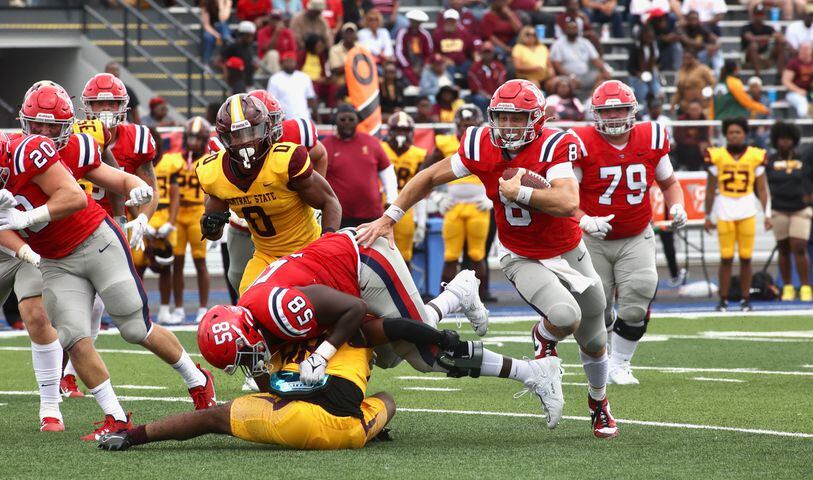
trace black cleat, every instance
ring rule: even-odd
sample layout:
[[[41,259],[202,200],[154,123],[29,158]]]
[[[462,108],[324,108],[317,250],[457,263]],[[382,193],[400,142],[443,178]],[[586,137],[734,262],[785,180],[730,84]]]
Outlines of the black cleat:
[[[394,440],[391,434],[390,436],[391,429],[384,427],[372,440],[372,442],[389,442]]]
[[[728,302],[725,300],[720,300],[720,301],[716,308],[714,309],[718,312],[726,312],[728,309]]]
[[[101,436],[98,441],[98,448],[109,451],[123,451],[129,449],[132,445],[126,432],[121,432],[117,433],[108,433]]]
[[[742,312],[749,312],[753,310],[749,299],[744,299],[740,301],[740,308]]]

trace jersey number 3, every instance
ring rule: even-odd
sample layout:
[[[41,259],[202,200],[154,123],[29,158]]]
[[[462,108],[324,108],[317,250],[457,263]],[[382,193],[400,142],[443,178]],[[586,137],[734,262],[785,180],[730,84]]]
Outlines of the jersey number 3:
[[[646,167],[642,164],[631,164],[626,167],[626,183],[629,190],[638,193],[630,193],[626,194],[626,200],[628,204],[633,205],[639,204],[643,201],[647,189],[646,174]],[[610,183],[606,190],[598,199],[599,204],[604,205],[612,205],[612,196],[624,175],[623,166],[619,166],[601,167],[599,173],[601,179],[611,179]]]

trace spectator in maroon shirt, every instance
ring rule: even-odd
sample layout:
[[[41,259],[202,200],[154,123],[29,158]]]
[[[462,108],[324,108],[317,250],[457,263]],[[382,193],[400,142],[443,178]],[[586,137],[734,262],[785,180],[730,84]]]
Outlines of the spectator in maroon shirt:
[[[451,0],[447,2],[448,4],[448,9],[457,11],[459,15],[459,22],[463,29],[468,32],[473,36],[478,32],[479,22],[473,12],[468,8],[464,6],[464,0]],[[436,25],[441,25],[444,20],[443,14],[449,10],[440,10],[436,18]]]
[[[508,5],[508,0],[493,0],[490,5],[490,9],[483,17],[481,24],[481,32],[483,40],[491,41],[495,46],[496,52],[502,57],[510,55],[511,47],[515,41],[516,36],[522,27],[522,23],[517,14],[510,9]]]
[[[464,28],[460,22],[460,16],[458,11],[451,9],[447,9],[443,15],[443,21],[438,28],[435,29],[433,37],[435,49],[435,53],[443,55],[450,63],[449,68],[450,74],[465,76],[471,64],[471,60],[470,56],[474,49],[474,43],[472,38]]]
[[[328,157],[328,166],[326,178],[336,194],[342,207],[342,216],[341,227],[354,227],[374,220],[383,214],[383,206],[380,185],[383,185],[387,205],[393,203],[397,197],[397,178],[394,170],[378,139],[365,133],[357,132],[359,117],[354,107],[344,103],[337,108],[336,117],[336,135],[327,136],[323,141]]]
[[[238,0],[236,3],[236,13],[239,20],[244,20],[256,22],[264,17],[272,9],[271,0]]]
[[[554,23],[555,17],[542,11],[543,4],[543,0],[510,0],[510,9],[516,13],[524,25],[546,25],[546,37],[552,38],[553,34]]]
[[[282,21],[282,12],[278,11],[273,11],[269,14],[268,23],[258,30],[257,35],[257,47],[258,55],[262,62],[271,73],[275,73],[280,70],[280,58],[283,53],[288,51],[295,52],[297,51],[296,39],[292,31],[286,27]]]
[[[580,0],[567,0],[565,3],[565,11],[560,13],[556,16],[555,27],[555,38],[560,38],[565,36],[565,25],[571,21],[575,21],[578,26],[579,32],[583,37],[591,42],[596,48],[601,55],[602,53],[602,47],[599,38],[594,29],[590,19],[580,8]]]
[[[411,25],[398,31],[395,40],[395,57],[405,78],[413,85],[418,85],[423,66],[429,62],[433,51],[433,42],[431,36],[427,30],[421,27],[421,24],[429,20],[428,15],[420,10],[412,10],[406,13]]]
[[[487,41],[481,44],[479,49],[480,59],[472,64],[467,76],[469,89],[471,90],[471,95],[465,100],[478,106],[485,114],[491,98],[496,89],[506,81],[506,70],[504,64],[496,59],[494,45]]]

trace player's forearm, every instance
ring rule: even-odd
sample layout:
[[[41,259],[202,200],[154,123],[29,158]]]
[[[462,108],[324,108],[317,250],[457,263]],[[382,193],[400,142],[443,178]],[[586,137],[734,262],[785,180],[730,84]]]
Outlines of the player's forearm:
[[[757,194],[764,213],[767,218],[771,217],[770,199],[766,177],[764,174],[757,178],[756,182],[757,190]]]
[[[662,187],[661,188],[664,196],[664,200],[668,210],[674,205],[679,204],[684,205],[684,197],[682,189],[679,182],[675,180],[671,182],[668,186]]]
[[[138,426],[127,432],[134,445],[170,440],[182,441],[208,434],[230,434],[229,414],[231,403],[209,409],[182,413],[168,417],[146,425]]]
[[[309,153],[311,161],[312,161],[314,170],[324,177],[326,175],[327,167],[327,157],[326,150],[323,144],[319,141],[317,141],[316,145],[311,149]]]
[[[12,231],[0,231],[0,248],[7,250],[9,255],[14,254],[14,256],[25,243],[17,233]]]
[[[322,218],[321,223],[323,232],[330,232],[337,231],[341,225],[341,219],[342,213],[341,206],[336,197],[331,196],[326,198],[320,209],[322,212]]]
[[[705,214],[707,217],[711,215],[715,198],[717,182],[717,177],[709,173],[707,180],[705,196],[704,205],[705,210]]]
[[[339,316],[325,341],[338,350],[344,344],[358,331],[362,324],[362,320],[366,311],[366,305],[361,301],[347,309]]]
[[[533,208],[549,214],[553,216],[564,217],[574,216],[578,210],[579,206],[579,197],[578,184],[575,180],[569,181],[554,182],[551,188],[547,189],[533,189],[530,201],[528,205]]]
[[[405,212],[412,208],[415,204],[429,195],[435,186],[441,185],[446,182],[436,183],[433,173],[433,166],[419,172],[407,183],[398,195],[397,199],[393,204],[400,208]]]
[[[87,197],[84,191],[74,182],[76,188],[61,188],[52,193],[46,205],[50,219],[50,221],[59,220],[67,217],[74,213],[83,209],[87,206]]]

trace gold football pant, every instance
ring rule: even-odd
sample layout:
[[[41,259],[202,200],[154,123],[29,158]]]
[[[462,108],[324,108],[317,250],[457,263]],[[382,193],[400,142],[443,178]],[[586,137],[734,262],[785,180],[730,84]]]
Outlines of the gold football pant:
[[[457,262],[461,256],[464,244],[466,244],[468,257],[474,262],[478,262],[484,259],[486,254],[485,249],[490,222],[489,212],[477,209],[476,205],[471,203],[460,203],[451,208],[444,217],[442,234],[444,242],[444,261],[449,262]]]

